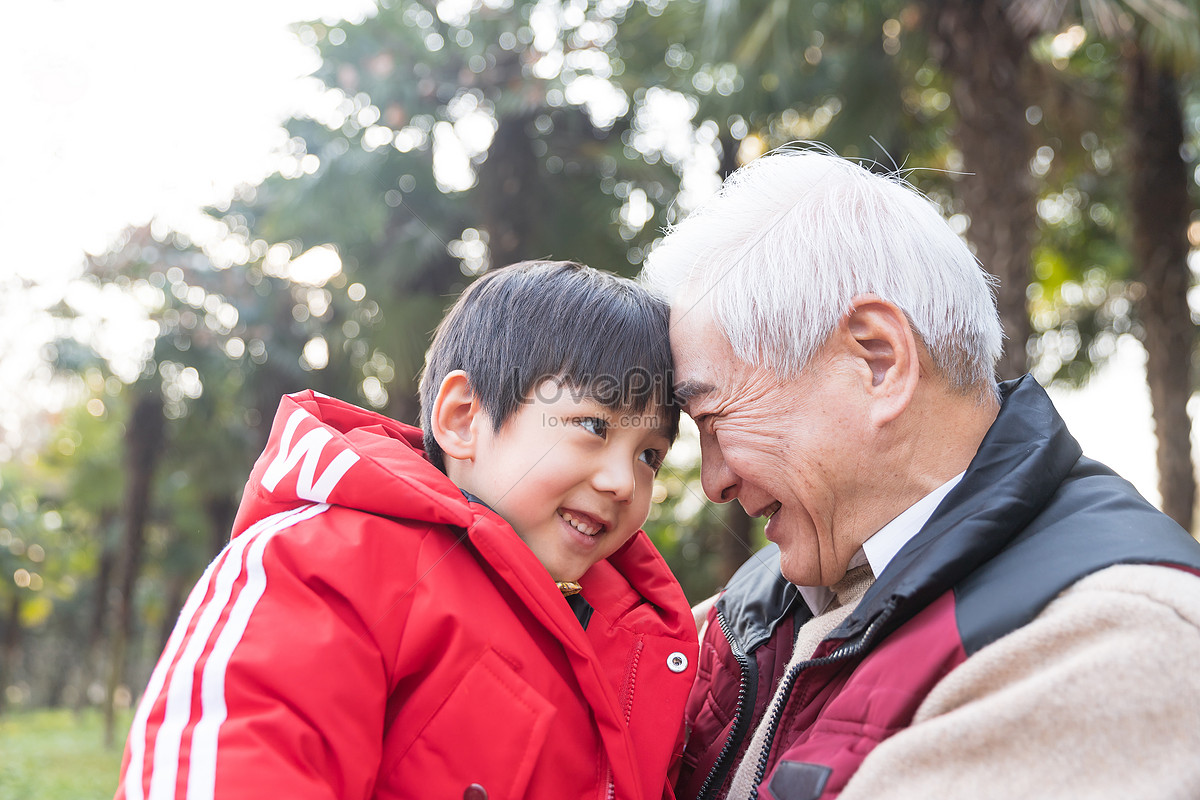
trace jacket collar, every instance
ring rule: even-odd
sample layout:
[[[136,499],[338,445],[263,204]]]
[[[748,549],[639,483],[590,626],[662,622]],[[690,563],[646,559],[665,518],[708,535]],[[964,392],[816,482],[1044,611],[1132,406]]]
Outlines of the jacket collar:
[[[728,627],[728,635],[746,652],[750,652],[769,639],[776,627],[795,610],[803,615],[805,620],[811,618],[811,613],[800,596],[799,590],[781,575],[779,546],[772,543],[754,554],[733,576],[716,604],[717,610]]]
[[[1029,375],[1001,385],[1002,405],[997,419],[984,438],[959,485],[950,492],[921,531],[898,554],[855,611],[831,636],[850,637],[861,633],[890,602],[898,609],[885,627],[891,631],[1004,549],[1034,518],[1049,501],[1082,455],[1081,447],[1071,435],[1043,388]]]

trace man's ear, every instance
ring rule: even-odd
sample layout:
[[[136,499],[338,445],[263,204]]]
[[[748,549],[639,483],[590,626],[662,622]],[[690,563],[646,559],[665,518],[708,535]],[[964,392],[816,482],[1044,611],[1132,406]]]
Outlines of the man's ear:
[[[907,316],[895,305],[872,294],[863,294],[855,297],[843,322],[845,340],[852,356],[861,366],[867,393],[871,400],[871,421],[878,427],[893,420],[909,405],[916,390],[920,375],[920,350]]]
[[[477,403],[467,374],[460,369],[447,374],[442,381],[433,403],[431,418],[431,430],[435,439],[447,457],[463,460],[473,458],[478,443],[477,426],[486,416]]]

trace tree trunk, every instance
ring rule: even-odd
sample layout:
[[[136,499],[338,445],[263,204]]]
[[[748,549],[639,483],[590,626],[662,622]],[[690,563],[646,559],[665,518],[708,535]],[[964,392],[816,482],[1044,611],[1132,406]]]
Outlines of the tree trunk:
[[[110,534],[115,521],[115,513],[106,511],[101,516],[97,524],[100,547],[92,606],[85,631],[81,662],[77,664],[75,672],[79,687],[74,710],[78,713],[88,702],[88,690],[92,683],[100,680],[102,675],[100,651],[110,611],[110,594],[116,554]]]
[[[148,518],[153,477],[162,451],[164,433],[163,400],[156,386],[143,386],[130,418],[125,439],[125,465],[127,480],[124,508],[125,521],[119,560],[120,570],[116,623],[113,627],[110,669],[107,690],[104,737],[106,745],[111,746],[115,743],[115,716],[114,697],[125,676],[127,653],[131,636],[136,583],[140,568],[145,536],[145,525]]]
[[[15,673],[21,637],[20,619],[21,603],[20,589],[15,589],[10,597],[9,606],[5,615],[3,634],[0,638],[0,714],[6,709],[7,688]]]
[[[231,496],[222,493],[210,496],[206,499],[205,508],[209,522],[210,538],[209,548],[211,557],[218,555],[229,541],[237,510],[237,505]]]
[[[78,652],[75,648],[75,637],[69,637],[51,645],[56,654],[48,668],[50,674],[46,689],[46,703],[51,708],[64,708],[68,688],[75,677],[75,670],[74,659]]]
[[[163,599],[165,612],[160,622],[158,634],[158,652],[164,651],[173,632],[182,608],[188,590],[192,584],[192,579],[188,576],[180,574],[172,574],[166,580]]]
[[[968,236],[982,265],[999,279],[998,308],[1007,341],[1004,354],[997,369],[1000,379],[1019,377],[1027,370],[1026,344],[1030,334],[1026,294],[1030,276],[1032,241],[1036,223],[1035,189],[1029,163],[1035,153],[1025,116],[1027,104],[1022,87],[1022,75],[1028,55],[1029,38],[1016,32],[1006,16],[1002,0],[927,0],[925,4],[928,28],[941,61],[951,79],[953,101],[958,119],[954,139],[962,154],[965,173],[960,183],[962,202],[971,221]]]
[[[733,502],[726,505],[725,516],[725,529],[719,532],[719,543],[717,572],[718,586],[725,587],[733,575],[750,557],[757,549],[752,539],[752,520],[739,503]]]
[[[540,205],[545,195],[538,187],[540,162],[533,148],[535,140],[530,131],[537,111],[531,111],[501,117],[487,159],[478,168],[479,195],[483,202],[483,223],[488,233],[492,268],[545,255],[528,250],[539,238],[538,232],[544,220]]]
[[[1133,262],[1146,291],[1138,306],[1147,358],[1147,374],[1157,441],[1157,462],[1163,511],[1191,531],[1196,490],[1190,443],[1191,425],[1186,406],[1191,394],[1190,369],[1194,330],[1187,299],[1190,282],[1187,230],[1190,213],[1188,194],[1188,168],[1180,154],[1183,138],[1183,121],[1177,83],[1171,75],[1160,69],[1140,50],[1132,46],[1127,56],[1128,77],[1125,119],[1128,141],[1129,206],[1131,218]]]
[[[720,178],[723,182],[735,171],[740,167],[737,155],[741,144],[728,130],[723,130],[719,137],[721,152],[718,169]]]

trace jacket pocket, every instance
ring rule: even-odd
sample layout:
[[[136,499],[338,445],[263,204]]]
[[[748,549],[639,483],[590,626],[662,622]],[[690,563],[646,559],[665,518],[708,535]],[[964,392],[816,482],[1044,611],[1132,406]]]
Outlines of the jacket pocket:
[[[522,798],[555,716],[555,708],[494,651],[488,648],[468,670],[387,775],[388,795],[419,798],[460,798],[473,783],[486,789],[488,800],[516,800]]]

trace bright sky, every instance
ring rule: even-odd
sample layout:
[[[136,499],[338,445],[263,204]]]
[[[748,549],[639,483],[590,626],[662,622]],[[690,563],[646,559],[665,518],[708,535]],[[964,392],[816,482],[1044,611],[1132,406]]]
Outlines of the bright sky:
[[[1157,505],[1161,501],[1157,485],[1157,472],[1149,390],[1145,380],[1145,351],[1133,336],[1125,335],[1119,339],[1116,353],[1083,390],[1050,389],[1049,393],[1072,433],[1081,444],[1086,455],[1108,465],[1132,482],[1146,498]]]
[[[368,0],[216,0],[189,4],[160,0],[32,0],[7,5],[4,16],[9,34],[0,54],[0,72],[13,77],[0,91],[0,170],[7,190],[0,197],[0,435],[0,459],[20,441],[30,405],[54,404],[56,397],[38,376],[38,349],[53,333],[41,310],[56,302],[79,268],[85,250],[101,251],[126,225],[147,223],[153,215],[181,226],[201,207],[228,198],[237,183],[259,181],[274,168],[272,155],[284,136],[278,123],[314,97],[313,83],[302,79],[316,67],[316,56],[287,30],[288,23],[318,18],[359,18],[371,4]],[[1084,392],[1051,392],[1086,452],[1124,473],[1150,500],[1158,499],[1141,347],[1125,340],[1112,363]],[[30,291],[15,290],[17,277],[34,284]],[[137,319],[113,307],[112,319]]]
[[[240,182],[258,183],[273,167],[272,155],[285,137],[279,123],[313,96],[312,81],[300,80],[317,66],[317,57],[286,28],[290,22],[320,18],[361,18],[369,0],[209,0],[203,3],[162,2],[158,0],[32,0],[6,6],[4,17],[10,36],[0,52],[0,70],[11,77],[0,91],[0,169],[7,191],[0,195],[0,434],[0,457],[20,442],[29,407],[59,403],[59,394],[49,389],[39,361],[40,346],[54,335],[49,321],[39,312],[61,298],[70,279],[78,274],[85,250],[100,252],[125,226],[144,224],[155,216],[184,228],[200,207],[227,199]],[[108,297],[108,321],[119,337],[124,322],[133,341],[138,315],[120,307]],[[16,289],[21,280],[35,284],[28,292]]]

